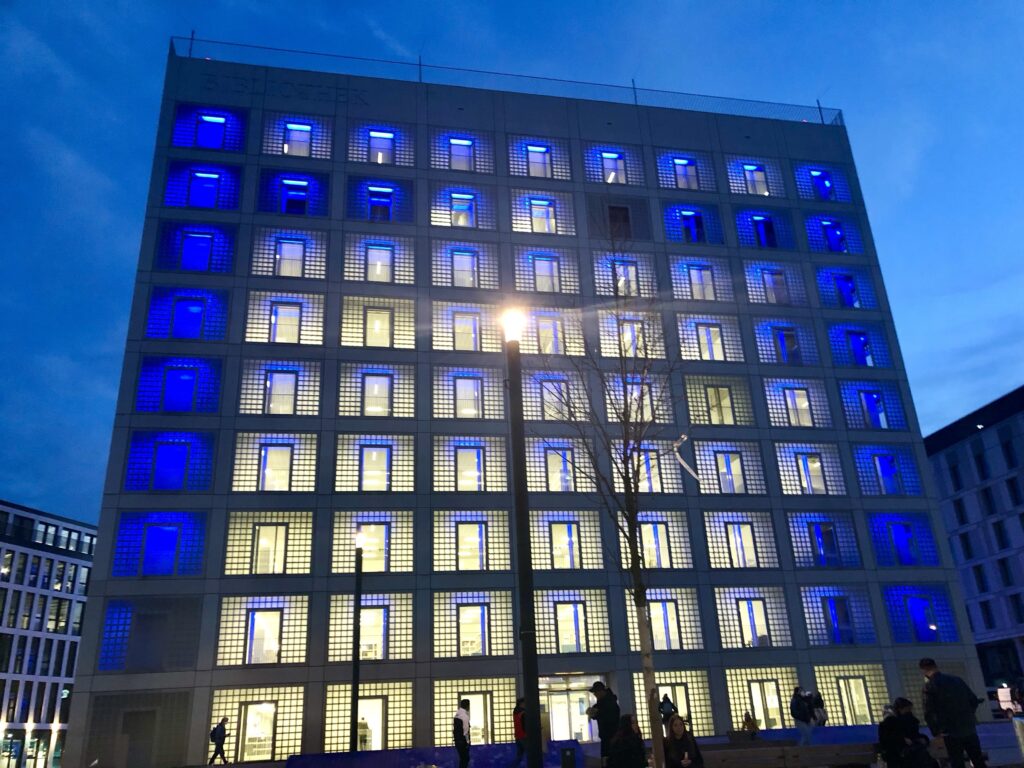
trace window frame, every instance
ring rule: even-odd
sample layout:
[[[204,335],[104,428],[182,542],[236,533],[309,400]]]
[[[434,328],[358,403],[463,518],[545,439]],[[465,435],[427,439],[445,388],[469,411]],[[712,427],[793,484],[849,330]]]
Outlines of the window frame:
[[[392,472],[394,453],[394,446],[374,443],[360,443],[359,447],[358,484],[360,492],[392,492]],[[364,488],[367,484],[365,460],[367,451],[382,450],[384,458],[384,479],[383,488]]]
[[[482,317],[480,312],[452,311],[452,347],[453,351],[475,352],[481,352],[481,347],[480,329]],[[471,335],[472,347],[468,349],[460,345],[460,321],[472,321]],[[465,329],[463,329],[462,336],[465,337]]]
[[[552,605],[555,621],[557,654],[578,654],[589,653],[589,631],[587,619],[586,600],[554,600]],[[573,634],[575,638],[574,650],[563,650],[563,626],[559,610],[571,607],[573,615]]]
[[[641,558],[644,569],[671,569],[675,567],[673,563],[670,533],[668,523],[664,520],[644,520],[638,522],[639,541]],[[654,563],[648,558],[649,550],[649,544],[653,544]],[[651,535],[645,535],[649,531]]]
[[[289,524],[285,522],[257,522],[252,523],[251,531],[250,560],[249,575],[282,575],[287,573]],[[260,549],[259,545],[261,530],[265,528],[283,529],[283,537],[280,570],[260,570]],[[281,534],[275,532],[275,538]]]
[[[364,281],[369,282],[392,284],[395,282],[395,249],[393,244],[389,243],[380,243],[366,242],[364,248]],[[371,276],[371,267],[376,267],[378,272],[382,269],[379,262],[371,263],[371,252],[375,253],[388,254],[387,265],[387,279],[380,279]]]
[[[458,603],[456,627],[458,657],[468,657],[481,656],[486,657],[490,655],[490,604],[485,602],[478,602],[474,603]],[[480,613],[480,654],[463,654],[463,648],[464,642],[462,628],[463,624],[462,615],[465,609],[478,609]]]
[[[788,422],[790,427],[815,427],[809,387],[783,387],[781,391],[786,409]],[[805,407],[801,408],[800,403],[795,401],[799,397],[799,393],[803,393]],[[804,421],[803,416],[806,416],[806,424]]]
[[[542,255],[538,254],[533,256],[531,260],[534,288],[534,292],[549,293],[561,293],[561,258],[556,255],[544,254]],[[540,287],[540,274],[537,269],[538,262],[551,265],[551,273],[544,278],[550,279],[551,291]]]
[[[286,122],[284,130],[282,146],[282,154],[298,157],[310,157],[312,153],[312,131],[313,127],[311,124],[292,122]],[[298,141],[295,146],[303,147],[305,151],[290,152],[294,138],[304,136],[304,141]]]
[[[486,491],[486,445],[455,445],[453,449],[453,462],[455,491],[461,493],[476,493]],[[462,472],[460,468],[460,458],[470,452],[474,453],[478,477],[475,484],[476,488],[462,488]]]
[[[480,288],[480,255],[477,251],[461,248],[456,248],[449,251],[450,263],[452,278],[452,287],[461,288]],[[460,281],[459,275],[468,271],[456,268],[460,259],[466,259],[470,266],[468,273],[472,279],[468,282]]]
[[[246,617],[245,666],[261,666],[281,663],[281,656],[282,636],[284,632],[284,608],[246,608]],[[253,661],[254,650],[253,646],[255,626],[255,619],[261,614],[277,614],[277,650],[273,661]]]
[[[606,184],[628,184],[626,164],[624,156],[622,152],[601,151],[602,181]]]
[[[725,351],[723,327],[720,323],[695,323],[695,330],[698,343],[699,357],[700,361],[719,362],[727,362]],[[714,338],[717,333],[717,340]]]
[[[610,261],[613,292],[615,296],[625,298],[637,298],[640,294],[639,264],[636,259],[617,258]]]
[[[374,348],[383,349],[394,348],[394,309],[390,307],[363,306],[363,344],[364,348]],[[378,314],[382,317],[387,317],[388,326],[387,331],[387,344],[370,344],[370,319],[372,314],[375,318]]]
[[[558,234],[555,200],[539,198],[529,198],[529,208],[532,233],[543,234]],[[545,215],[538,215],[543,211]],[[538,228],[538,222],[542,225]]]
[[[459,419],[485,419],[484,412],[483,376],[469,375],[457,374],[452,376],[452,385],[453,407],[454,418]],[[460,414],[460,403],[464,398],[460,402],[459,391],[460,382],[472,382],[475,390],[475,414],[466,416]]]
[[[450,226],[454,228],[478,228],[477,211],[477,195],[469,193],[451,192],[449,198]]]
[[[198,395],[198,386],[199,368],[195,366],[181,365],[168,365],[163,368],[161,384],[160,409],[163,413],[185,413],[194,412]],[[168,408],[168,391],[169,375],[175,373],[180,377],[176,381],[183,381],[183,376],[191,373],[192,377],[191,392],[187,408]]]
[[[270,443],[261,443],[259,449],[260,464],[259,462],[257,490],[262,493],[279,492],[290,492],[292,488],[292,478],[295,459],[296,446],[292,444]],[[284,488],[268,488],[268,478],[267,473],[268,469],[268,461],[271,455],[278,455],[283,452],[287,449],[288,460],[287,481]],[[269,468],[273,473],[273,468]]]
[[[729,426],[736,425],[735,410],[733,406],[733,399],[732,387],[728,385],[705,385],[704,389],[710,424]],[[723,405],[722,396],[723,391],[727,393],[727,402]],[[719,413],[716,420],[716,412]],[[727,412],[728,418],[725,418]]]
[[[269,309],[268,342],[276,344],[301,344],[303,306],[302,302],[286,301],[271,301]],[[281,319],[289,319],[280,317],[282,310],[288,312],[295,310],[295,341],[277,339],[278,335],[282,326]]]
[[[690,158],[680,157],[672,157],[673,171],[673,176],[676,189],[682,189],[700,191],[700,179],[699,168],[695,162]]]
[[[581,528],[578,520],[571,520],[567,521],[548,521],[548,539],[551,568],[555,570],[575,570],[583,567],[582,558]],[[570,564],[566,566],[558,565],[555,550],[555,536],[554,532],[556,526],[564,526],[568,532],[574,531],[575,535],[569,534],[565,536],[566,558]]]
[[[488,520],[457,520],[455,527],[456,563],[456,571],[463,572],[479,572],[489,570],[489,555]],[[476,558],[478,567],[472,568],[463,567],[463,561],[461,544],[463,527],[475,526],[477,530],[477,537],[478,543]]]
[[[740,494],[746,494],[746,486],[743,456],[741,451],[715,451],[716,471],[720,493],[727,495]],[[726,476],[732,489],[727,491],[722,482]],[[738,476],[740,483],[735,482]],[[738,466],[739,473],[735,472]]]
[[[389,222],[393,221],[394,193],[394,187],[367,186],[367,222]]]
[[[553,171],[551,153],[551,147],[546,145],[528,144],[526,147],[527,176],[535,178],[553,178]],[[534,169],[539,168],[543,169],[543,173],[534,173]]]
[[[471,139],[456,137],[449,137],[447,147],[448,170],[464,172],[475,172],[476,168],[476,147],[475,142]],[[456,147],[464,147],[464,153],[460,158],[460,165],[464,160],[466,167],[457,167],[456,158],[457,156]]]
[[[761,196],[770,196],[770,191],[766,171],[764,164],[755,164],[743,163],[744,180],[747,194]]]
[[[294,370],[285,370],[268,368],[264,370],[264,382],[263,415],[296,415],[298,402],[299,372]],[[293,381],[290,404],[290,411],[272,410],[275,397],[281,397],[275,394],[274,380],[278,377],[292,377]]]
[[[392,417],[394,413],[394,395],[395,373],[386,371],[364,371],[360,377],[360,387],[361,401],[360,416],[369,418]],[[384,413],[375,414],[367,412],[368,403],[370,399],[369,390],[370,379],[379,379],[386,382],[386,409]]]
[[[730,567],[734,569],[753,568],[762,568],[758,551],[758,543],[756,531],[752,522],[748,520],[726,521],[723,526],[728,546]],[[749,539],[749,553],[747,543]]]
[[[571,416],[571,405],[568,380],[563,379],[546,378],[539,381],[539,393],[541,404],[541,415],[543,421],[568,421]],[[553,403],[549,401],[549,395],[558,399]],[[554,388],[558,389],[557,393],[550,392]],[[549,418],[550,414],[555,414],[553,418]]]
[[[741,631],[741,641],[744,648],[773,648],[772,634],[768,616],[769,616],[767,601],[762,597],[748,597],[735,599]],[[756,634],[757,626],[757,618],[758,607],[764,621],[765,635]],[[749,632],[750,638],[748,645],[746,636]],[[766,642],[761,642],[762,637],[766,638]],[[748,624],[745,620],[750,620]]]
[[[797,452],[792,455],[797,467],[797,473],[800,480],[801,495],[828,495],[828,483],[826,478],[823,457],[820,452]],[[812,462],[817,458],[817,474],[813,469]],[[815,482],[818,478],[821,482],[820,490]]]
[[[394,165],[396,144],[394,132],[375,129],[369,129],[367,144],[367,162],[379,165]],[[376,150],[378,159],[373,158]]]
[[[548,446],[544,449],[545,484],[546,492],[559,493],[574,493],[576,488],[575,465],[575,450],[571,447],[554,447]],[[551,455],[558,455],[564,472],[558,475],[558,487],[552,487],[551,466]]]

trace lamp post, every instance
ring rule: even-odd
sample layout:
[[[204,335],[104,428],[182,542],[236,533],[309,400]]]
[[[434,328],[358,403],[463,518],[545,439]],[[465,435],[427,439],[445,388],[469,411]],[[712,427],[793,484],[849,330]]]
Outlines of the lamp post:
[[[360,643],[363,551],[365,544],[365,534],[358,528],[354,537],[355,549],[355,575],[353,619],[352,664],[351,694],[350,699],[350,718],[349,753],[358,752],[358,704],[360,673]]]
[[[527,319],[521,310],[509,309],[501,316],[505,339],[509,399],[510,449],[514,503],[518,601],[520,624],[519,628],[522,681],[525,704],[524,720],[527,768],[542,768],[543,758],[540,730],[540,701],[535,619],[533,570],[530,538],[524,421],[520,341]]]

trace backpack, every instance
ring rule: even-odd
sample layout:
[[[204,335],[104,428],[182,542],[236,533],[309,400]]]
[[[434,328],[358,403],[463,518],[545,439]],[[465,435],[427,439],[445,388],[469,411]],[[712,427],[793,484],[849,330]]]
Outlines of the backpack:
[[[216,740],[216,735],[217,729],[215,728],[211,730],[210,735],[210,742],[215,744]]]

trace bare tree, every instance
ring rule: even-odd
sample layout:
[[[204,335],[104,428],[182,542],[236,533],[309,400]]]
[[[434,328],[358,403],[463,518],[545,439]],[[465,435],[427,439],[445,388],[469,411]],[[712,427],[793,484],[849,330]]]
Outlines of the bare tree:
[[[624,239],[610,231],[611,249],[605,255],[603,267],[611,272],[597,276],[599,293],[608,294],[608,300],[589,310],[598,327],[598,344],[565,349],[573,339],[538,337],[538,350],[545,370],[562,370],[578,382],[545,392],[542,419],[560,421],[570,432],[575,448],[566,460],[578,485],[588,486],[595,503],[613,522],[625,546],[623,567],[636,613],[645,700],[649,717],[655,766],[663,768],[663,736],[653,656],[654,644],[648,596],[649,589],[642,537],[641,517],[644,493],[661,492],[670,472],[693,471],[675,452],[680,441],[675,416],[677,405],[673,393],[678,386],[679,352],[666,350],[652,255],[631,254]],[[540,441],[564,446],[564,438],[540,437]],[[677,475],[680,493],[683,480]]]

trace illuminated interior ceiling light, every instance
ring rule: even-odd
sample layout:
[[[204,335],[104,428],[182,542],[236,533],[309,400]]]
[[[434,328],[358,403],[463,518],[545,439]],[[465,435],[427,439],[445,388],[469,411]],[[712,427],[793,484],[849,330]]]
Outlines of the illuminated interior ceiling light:
[[[744,170],[753,171],[762,169],[759,165],[745,164],[743,166]]]
[[[473,142],[472,140],[459,138],[450,138],[449,140],[450,144],[454,145],[463,146],[472,146]]]
[[[764,221],[766,217],[764,216],[759,215],[755,215],[751,217],[753,221]]]
[[[602,151],[601,154],[602,158],[609,159],[618,159],[621,157],[621,153],[615,152],[608,152]]]
[[[531,152],[544,153],[550,152],[548,146],[534,145],[527,145],[527,150]]]
[[[286,128],[290,130],[303,131],[307,132],[311,132],[312,126],[307,124],[295,123],[286,123]]]
[[[205,122],[213,123],[222,124],[226,122],[226,118],[220,116],[208,115],[200,115],[200,119]]]
[[[461,193],[451,193],[451,197],[454,199],[465,200],[471,200],[475,197],[473,194]]]
[[[371,138],[379,138],[394,139],[394,133],[390,132],[375,130],[370,130],[369,134]]]
[[[287,179],[282,179],[282,183],[289,186],[296,186],[307,187],[309,184],[309,182],[305,180]]]
[[[395,190],[391,187],[375,186],[369,186],[367,190],[371,192],[384,193],[391,193]]]
[[[696,211],[690,210],[682,210],[679,215],[688,217],[696,215]]]
[[[690,160],[685,158],[673,158],[673,163],[677,165],[690,165]]]
[[[196,177],[199,178],[218,179],[220,175],[219,173],[202,172],[196,171],[192,174]]]

